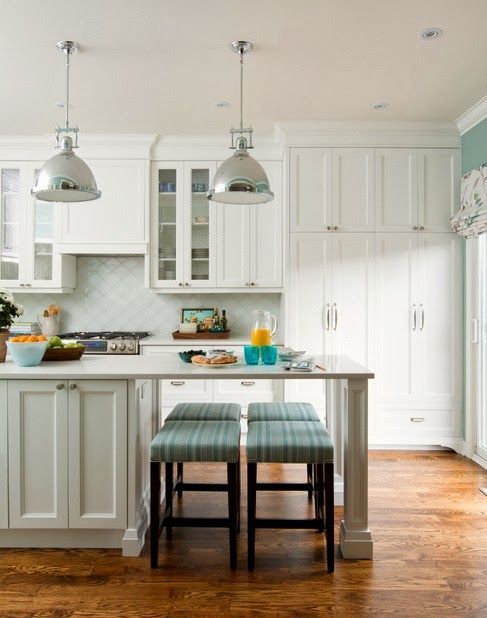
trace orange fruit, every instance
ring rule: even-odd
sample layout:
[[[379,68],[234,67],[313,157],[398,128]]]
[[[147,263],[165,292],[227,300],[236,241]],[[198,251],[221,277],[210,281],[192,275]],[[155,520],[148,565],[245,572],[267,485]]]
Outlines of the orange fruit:
[[[37,336],[33,335],[32,335],[28,336],[28,337],[26,341],[29,342],[37,342]]]
[[[18,336],[13,336],[15,337],[11,337],[10,340],[12,342],[18,342],[20,341],[20,337]]]
[[[37,336],[37,341],[47,341],[47,339],[44,335],[41,335]]]
[[[20,336],[19,339],[20,342],[27,342],[28,340],[28,336],[26,335],[22,335],[24,336]]]

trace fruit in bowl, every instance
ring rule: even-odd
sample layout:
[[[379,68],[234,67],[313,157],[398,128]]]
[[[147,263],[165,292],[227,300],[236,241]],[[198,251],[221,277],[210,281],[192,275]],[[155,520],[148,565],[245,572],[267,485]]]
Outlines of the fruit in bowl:
[[[7,342],[8,351],[14,363],[19,366],[26,367],[35,366],[39,365],[43,357],[48,344],[46,338],[42,336],[23,336],[11,338]]]

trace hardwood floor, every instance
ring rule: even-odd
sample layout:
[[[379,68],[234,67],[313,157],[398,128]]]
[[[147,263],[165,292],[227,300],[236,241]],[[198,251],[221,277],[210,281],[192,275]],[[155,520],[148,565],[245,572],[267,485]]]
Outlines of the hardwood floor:
[[[236,617],[373,616],[483,618],[487,617],[487,498],[478,489],[487,485],[487,472],[472,462],[450,452],[375,452],[370,455],[370,523],[375,542],[374,561],[343,561],[338,555],[334,575],[326,574],[324,536],[312,531],[262,530],[257,531],[256,570],[250,575],[246,569],[245,486],[243,497],[243,518],[239,544],[239,570],[232,573],[228,566],[227,532],[223,530],[175,529],[169,544],[161,537],[160,568],[155,572],[149,568],[148,546],[140,558],[122,558],[119,550],[0,550],[0,616],[12,618],[75,618]],[[311,512],[306,496],[288,494],[265,496],[257,503],[262,514],[268,509],[285,509],[289,516]],[[275,465],[268,476],[277,482],[281,477],[302,479],[305,470]],[[203,509],[190,509],[184,498],[184,513],[215,513],[225,505],[225,497],[219,496],[215,505],[208,506],[209,496],[199,496],[205,503]],[[207,480],[221,478],[225,466],[207,474]],[[189,464],[185,473],[187,480],[195,477]],[[341,518],[341,508],[336,508],[336,526]]]

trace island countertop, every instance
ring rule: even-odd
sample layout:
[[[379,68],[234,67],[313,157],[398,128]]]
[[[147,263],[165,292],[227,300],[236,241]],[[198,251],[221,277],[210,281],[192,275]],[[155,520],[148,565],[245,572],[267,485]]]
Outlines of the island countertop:
[[[311,372],[291,372],[284,369],[283,364],[250,366],[245,364],[241,359],[234,365],[217,365],[213,368],[203,368],[182,362],[175,352],[173,356],[134,356],[86,355],[77,361],[64,361],[44,362],[35,367],[19,367],[9,359],[4,363],[0,363],[0,379],[65,379],[69,380],[80,379],[125,379],[129,380],[140,379],[262,379],[370,379],[375,376],[371,371],[345,356],[332,356],[314,357],[317,364],[323,366],[326,370],[316,369]]]

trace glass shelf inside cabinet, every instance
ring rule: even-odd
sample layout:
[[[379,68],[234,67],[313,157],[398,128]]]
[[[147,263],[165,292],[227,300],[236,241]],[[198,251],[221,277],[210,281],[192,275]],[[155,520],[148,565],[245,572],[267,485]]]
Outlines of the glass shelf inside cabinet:
[[[176,279],[176,223],[177,219],[176,208],[176,169],[160,169],[158,176],[159,201],[158,208],[158,278],[162,281],[170,281]]]
[[[34,224],[34,279],[42,281],[52,280],[53,276],[53,205],[48,202],[44,202],[35,200],[34,215],[35,219]]]
[[[19,280],[19,238],[20,224],[19,220],[20,206],[20,169],[2,169],[0,178],[1,186],[0,219],[1,232],[0,239],[0,279],[10,281]]]
[[[193,169],[191,176],[191,220],[192,224],[191,235],[191,279],[195,281],[200,280],[209,280],[210,248],[209,207],[209,202],[206,196],[209,185],[209,169]]]

